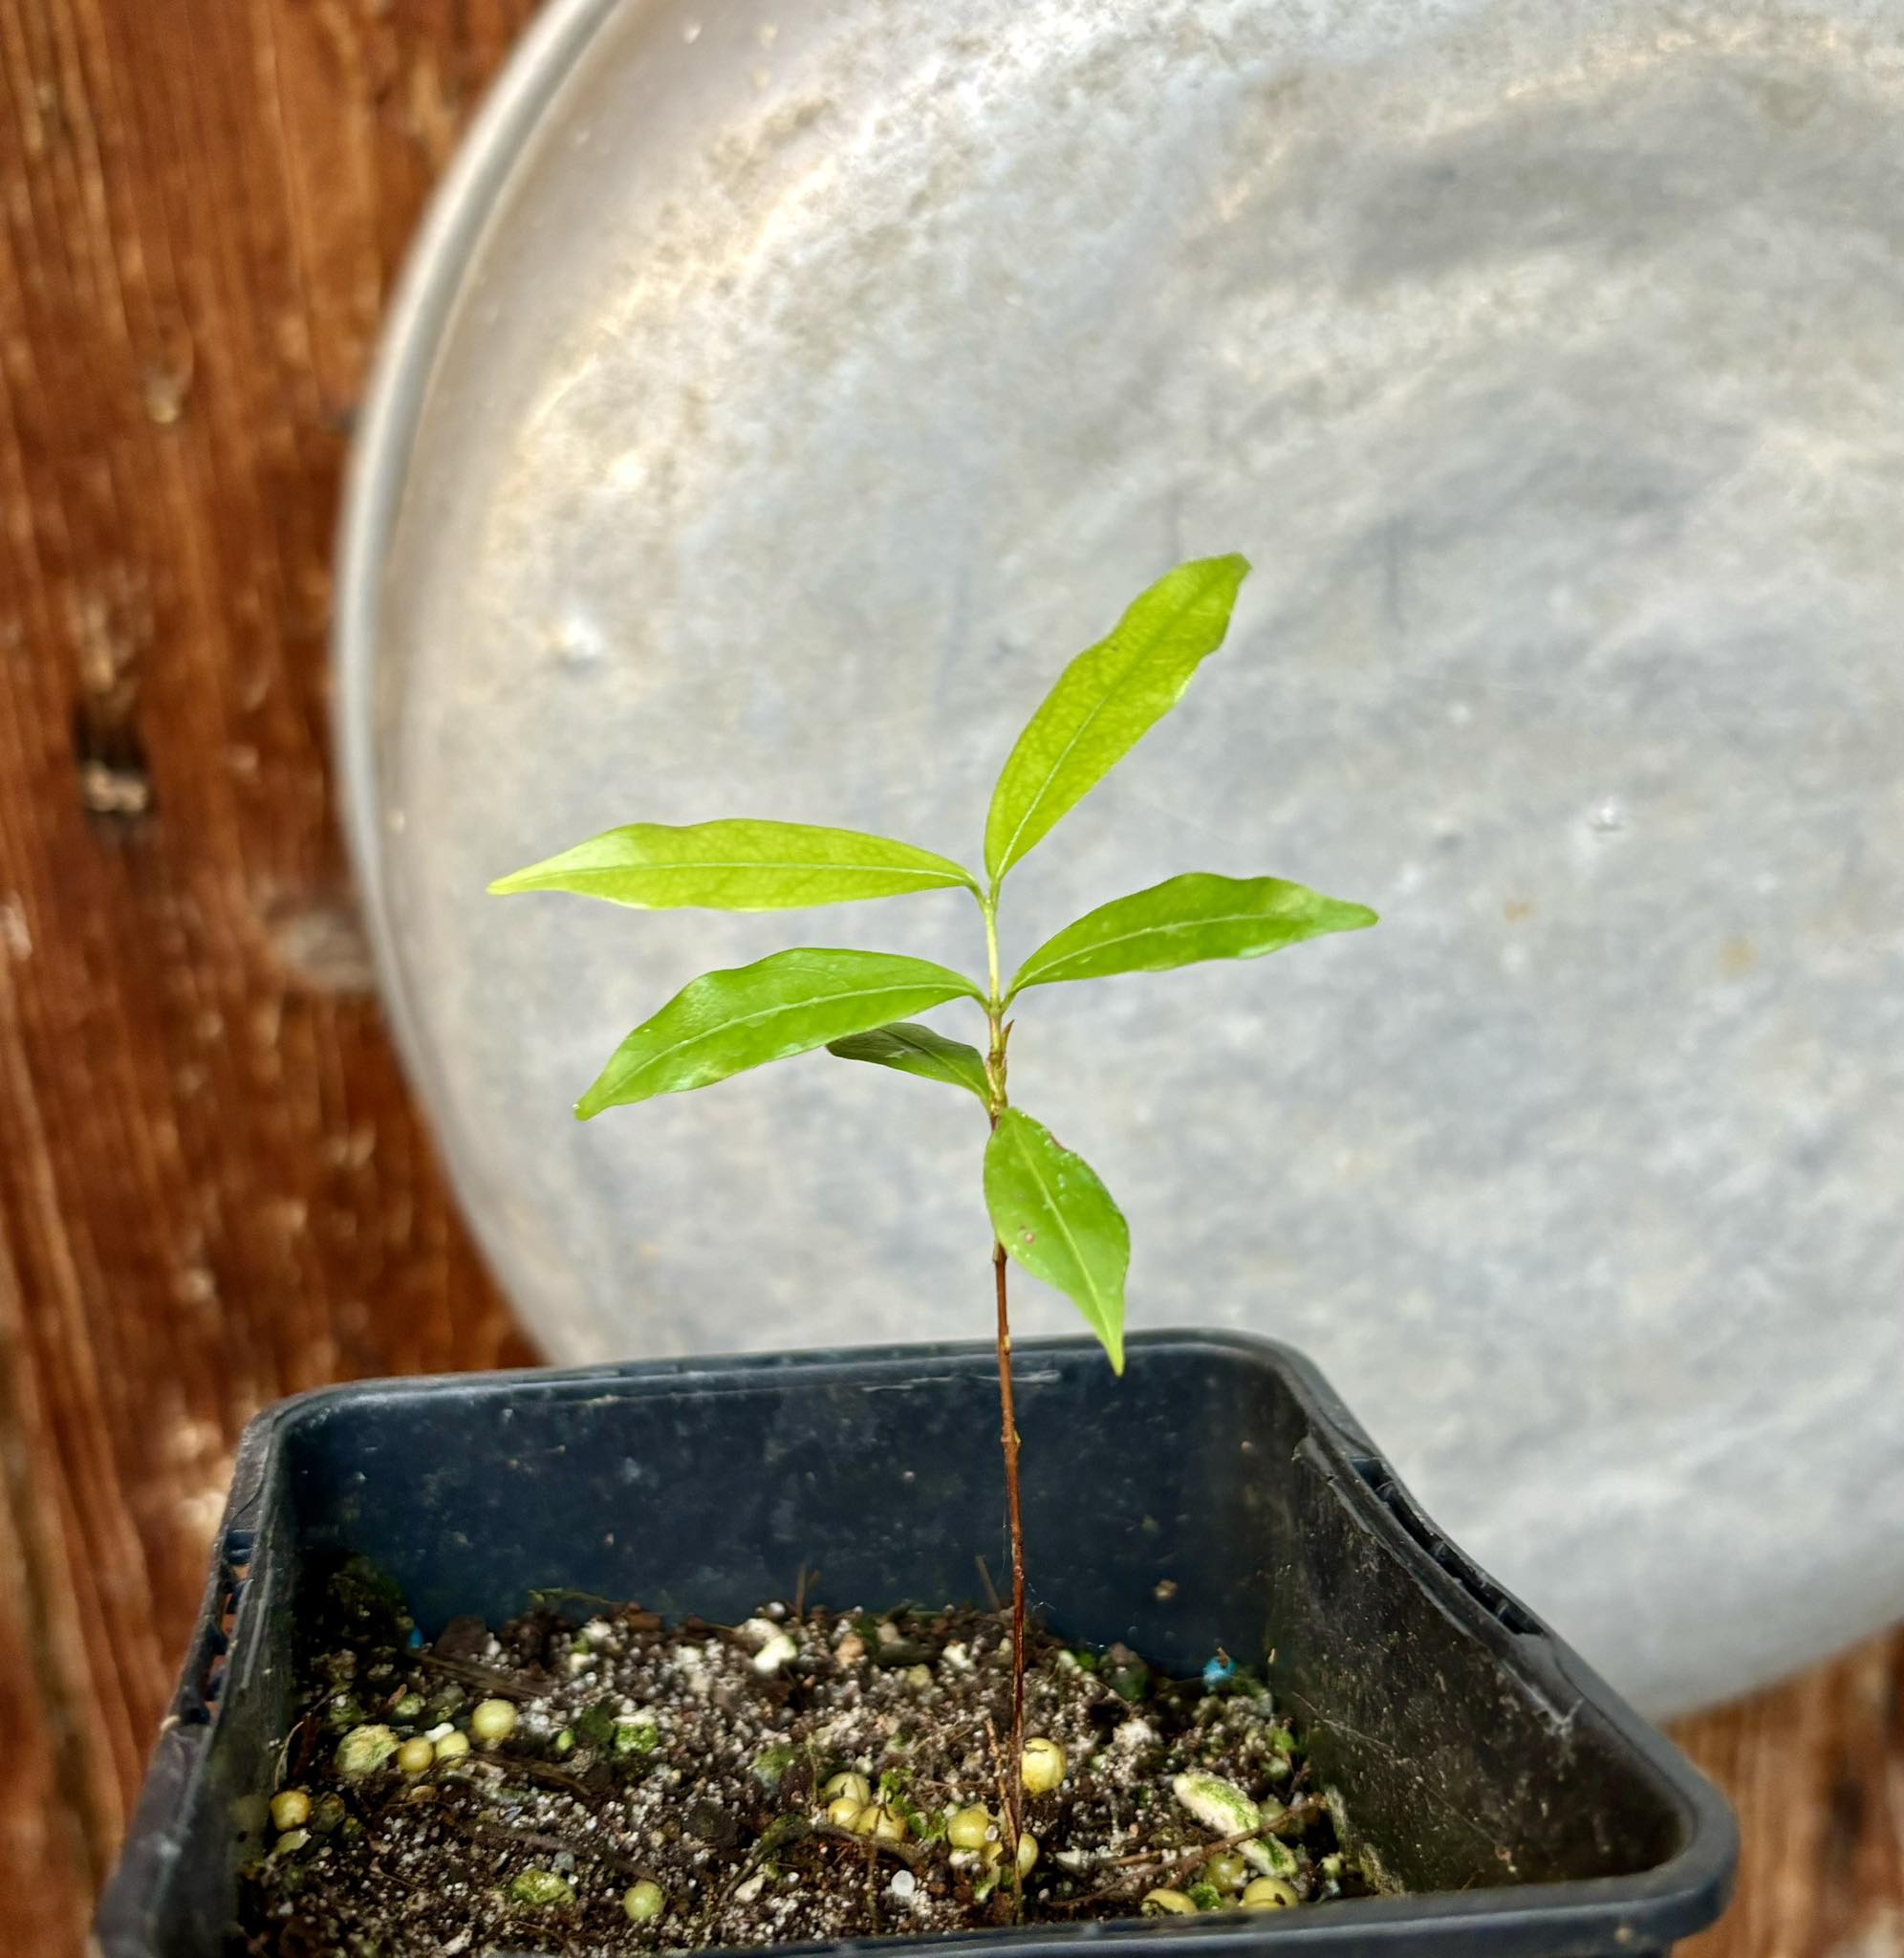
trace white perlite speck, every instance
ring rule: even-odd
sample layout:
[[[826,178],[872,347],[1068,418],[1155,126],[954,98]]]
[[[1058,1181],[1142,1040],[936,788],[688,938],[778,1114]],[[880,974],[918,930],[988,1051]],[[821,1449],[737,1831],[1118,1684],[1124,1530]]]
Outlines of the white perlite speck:
[[[798,1656],[798,1646],[792,1636],[775,1629],[752,1659],[754,1670],[763,1674],[776,1673],[781,1666]]]
[[[1111,1745],[1116,1751],[1133,1751],[1138,1748],[1155,1743],[1158,1739],[1156,1730],[1146,1721],[1138,1716],[1124,1720],[1114,1732]]]

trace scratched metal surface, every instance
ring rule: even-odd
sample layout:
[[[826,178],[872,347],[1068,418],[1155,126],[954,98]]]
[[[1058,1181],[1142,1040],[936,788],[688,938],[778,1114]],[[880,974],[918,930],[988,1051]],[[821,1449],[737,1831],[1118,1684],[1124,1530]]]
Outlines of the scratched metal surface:
[[[758,813],[888,830],[970,857],[994,767],[1047,682],[1142,582],[1181,555],[1240,547],[1257,560],[1231,641],[1171,720],[1012,879],[1007,953],[1100,899],[1182,868],[1288,875],[1378,906],[1382,928],[1265,962],[1035,995],[1014,1043],[1019,1099],[1094,1161],[1134,1222],[1133,1322],[1246,1324],[1315,1353],[1441,1522],[1649,1708],[1677,1708],[1744,1686],[1904,1611],[1904,6],[1194,1],[580,5],[552,9],[479,134],[411,278],[359,461],[339,645],[351,814],[394,1009],[472,1219],[529,1325],[560,1360],[978,1332],[988,1312],[975,1113],[957,1097],[817,1056],[578,1127],[565,1109],[617,1037],[696,970],[806,942],[976,958],[976,917],[951,898],[736,920],[478,896],[485,878],[618,820]],[[1063,1325],[1067,1308],[1024,1289],[1027,1328]]]

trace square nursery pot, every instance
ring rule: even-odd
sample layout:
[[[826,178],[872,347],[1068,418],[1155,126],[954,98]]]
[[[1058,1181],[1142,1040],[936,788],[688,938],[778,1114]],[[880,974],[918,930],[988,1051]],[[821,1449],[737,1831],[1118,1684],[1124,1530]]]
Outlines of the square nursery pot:
[[[1112,1940],[1128,1952],[1283,1947],[1316,1952],[1548,1958],[1659,1953],[1719,1914],[1730,1884],[1736,1832],[1720,1796],[1564,1644],[1439,1535],[1314,1369],[1288,1349],[1227,1334],[1137,1336],[1120,1382],[1091,1340],[1025,1343],[1017,1368],[1033,1601],[1059,1631],[1103,1643],[1121,1639],[1172,1672],[1194,1674],[1217,1646],[1266,1662],[1270,1686],[1300,1725],[1322,1781],[1341,1787],[1352,1821],[1410,1892],[1264,1915],[1147,1920],[960,1934],[962,1949],[1033,1952]],[[804,1564],[834,1605],[970,1599],[981,1554],[998,1567],[1002,1493],[992,1351],[976,1345],[674,1362],[345,1386],[286,1402],[258,1416],[242,1443],[203,1616],[96,1934],[103,1958],[211,1958],[228,1948],[238,1866],[259,1851],[310,1588],[342,1552],[364,1554],[399,1580],[426,1631],[462,1613],[510,1617],[530,1586],[557,1586],[732,1621],[792,1589]]]

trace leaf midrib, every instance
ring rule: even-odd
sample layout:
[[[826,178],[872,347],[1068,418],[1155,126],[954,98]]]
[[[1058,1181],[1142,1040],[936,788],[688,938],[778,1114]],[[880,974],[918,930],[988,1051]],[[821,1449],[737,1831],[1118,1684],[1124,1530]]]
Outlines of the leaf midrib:
[[[871,864],[815,861],[751,859],[732,862],[719,859],[693,859],[675,862],[633,864],[618,866],[578,866],[574,873],[565,874],[561,881],[574,881],[682,872],[753,870],[768,872],[865,872],[933,879],[948,884],[970,883],[969,876],[961,871],[940,871],[928,867],[900,864]],[[535,881],[557,881],[555,874]]]
[[[936,1072],[939,1077],[950,1084],[963,1086],[969,1085],[948,1057],[938,1050],[922,1042],[916,1035],[894,1033],[891,1036],[897,1046],[919,1059]]]
[[[1105,1316],[1105,1303],[1094,1276],[1062,1211],[1041,1175],[1036,1159],[1024,1142],[1021,1132],[1014,1126],[1008,1139],[1017,1149],[1029,1176],[1070,1249],[1080,1277],[1096,1306],[1100,1319]],[[1053,1137],[1053,1146],[1061,1148]]]
[[[1042,968],[1029,960],[1024,972],[1014,983],[1015,990],[1064,966],[1097,952],[1147,937],[1162,937],[1172,933],[1228,925],[1273,924],[1281,921],[1259,912],[1246,912],[1242,914],[1225,914],[1142,927],[1136,930],[1092,941],[1089,945],[1067,951]]]
[[[1047,771],[1024,814],[1002,851],[998,874],[1002,877],[1015,859],[1014,853],[1018,840],[1044,798],[1057,773],[1087,730],[1109,703],[1114,681],[1122,679],[1142,655],[1152,649],[1164,635],[1166,624],[1160,623],[1140,647],[1134,650],[1101,690],[1098,698]]]
[[[751,1013],[734,1015],[719,1024],[658,1051],[625,1074],[616,1077],[614,1084],[618,1090],[661,1062],[735,1029],[755,1025],[780,1015],[804,1011],[820,1004],[906,993],[927,992],[939,995],[938,1004],[970,990],[963,983],[949,989],[923,981],[825,992],[795,1001],[782,1002]]]

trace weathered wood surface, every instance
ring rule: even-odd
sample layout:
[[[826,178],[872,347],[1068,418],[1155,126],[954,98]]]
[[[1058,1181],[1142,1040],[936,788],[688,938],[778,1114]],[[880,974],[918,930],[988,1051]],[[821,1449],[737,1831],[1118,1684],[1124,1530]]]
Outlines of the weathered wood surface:
[[[115,1850],[191,1615],[234,1437],[249,1411],[281,1393],[352,1374],[509,1362],[525,1356],[449,1207],[381,1031],[344,881],[328,776],[325,647],[332,529],[351,413],[393,267],[469,104],[529,10],[477,0],[0,0],[0,1885],[9,1951],[76,1952],[92,1892]]]
[[[327,750],[328,559],[345,444],[378,318],[422,198],[530,0],[0,0],[0,1881],[10,1949],[33,1958],[77,1953],[92,1892],[112,1858],[193,1608],[234,1437],[249,1412],[275,1395],[352,1375],[513,1363],[527,1357],[453,1214],[379,1022],[337,844]],[[1739,1904],[1699,1958],[1899,1958],[1904,1952],[1904,1638],[1683,1730],[1697,1755],[1741,1803],[1749,1846]]]

